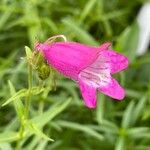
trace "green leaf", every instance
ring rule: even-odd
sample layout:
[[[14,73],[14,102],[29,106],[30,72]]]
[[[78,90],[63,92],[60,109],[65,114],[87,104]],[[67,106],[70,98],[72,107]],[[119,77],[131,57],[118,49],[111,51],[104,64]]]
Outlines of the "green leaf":
[[[125,50],[128,51],[128,57],[131,63],[132,62],[133,62],[136,56],[137,49],[137,45],[139,38],[139,27],[137,22],[135,22],[131,27],[128,37],[126,41],[126,45],[124,49],[125,52]]]
[[[144,109],[145,103],[147,99],[147,96],[143,96],[140,100],[139,98],[139,101],[135,108],[134,109],[132,116],[132,123],[135,123],[142,113]]]
[[[41,140],[42,139],[38,136],[34,136],[32,140],[29,144],[25,146],[25,150],[31,150],[35,149],[35,148]]]
[[[126,45],[125,45],[129,34],[131,29],[129,28],[131,27],[129,27],[125,28],[125,30],[119,35],[121,36],[118,36],[117,44],[115,45],[114,49],[118,51],[119,52],[125,52],[126,50],[125,49]]]
[[[1,14],[0,21],[0,30],[1,30],[6,27],[5,26],[5,25],[8,20],[11,16],[13,11],[13,5],[12,7],[8,7],[7,10],[6,12],[5,10],[5,12]]]
[[[122,52],[126,53],[126,54],[128,57],[131,63],[132,62],[133,62],[136,56],[137,45],[139,38],[139,27],[137,22],[136,22],[131,26],[126,28],[123,32],[118,38],[117,45],[116,43],[115,49]]]
[[[101,94],[97,97],[99,97],[98,100],[99,98],[98,103],[96,111],[96,115],[98,115],[96,117],[99,124],[102,124],[104,119],[105,107],[104,109],[105,105],[105,96]]]
[[[41,131],[37,126],[37,125],[34,124],[30,122],[28,122],[26,126],[30,133],[34,134],[40,137],[41,138],[46,139],[44,140],[54,141],[54,140],[50,138]]]
[[[25,45],[25,50],[27,58],[28,59],[32,58],[32,52],[30,48],[26,46]]]
[[[146,138],[150,139],[150,128],[146,127],[134,127],[136,128],[132,128],[128,130],[128,134],[130,138],[134,139],[138,139],[143,138],[141,139]]]
[[[4,104],[1,105],[4,106],[10,103],[11,102],[24,97],[28,96],[29,90],[30,89],[22,89],[16,93],[10,98],[7,100],[6,101]],[[38,87],[34,87],[32,88],[30,93],[32,94],[30,95],[37,95],[44,91],[44,88]]]
[[[86,44],[94,45],[98,45],[98,43],[88,32],[84,30],[80,27],[78,26],[76,22],[70,19],[63,19],[63,21],[62,21],[65,26],[71,30],[71,32],[73,32],[76,36],[80,42],[82,42]]]
[[[61,102],[56,103],[56,105],[52,105],[54,106],[42,114],[38,116],[37,116],[29,121],[31,121],[31,122],[35,124],[39,127],[42,127],[55,117],[57,115],[63,111],[69,104],[71,100],[72,99],[69,99],[64,102],[61,101]]]
[[[35,150],[45,150],[48,143],[48,141],[43,140],[39,142]]]
[[[58,140],[48,145],[48,146],[50,150],[55,150],[60,149],[60,147],[63,147],[62,146],[62,140]],[[62,150],[67,150],[65,149],[64,149]],[[61,150],[63,149],[62,148],[61,149]],[[69,148],[68,150],[70,150]]]
[[[7,143],[1,143],[0,146],[0,150],[14,150],[11,148],[11,144]]]
[[[85,19],[88,14],[90,14],[90,13],[94,6],[97,1],[98,0],[91,0],[87,1],[87,2],[81,14],[80,19],[82,21]]]
[[[134,103],[134,101],[132,100],[127,107],[124,113],[122,120],[122,127],[124,128],[128,128],[131,124],[133,110],[135,106]]]
[[[20,99],[16,99],[18,100],[14,101],[14,104],[17,115],[20,121],[21,121],[21,119],[24,115],[24,108],[23,104]],[[16,93],[15,90],[15,89],[12,83],[10,82],[12,81],[8,81],[9,86],[11,95],[14,95]]]
[[[142,144],[135,146],[135,150],[150,150],[150,146],[148,145],[140,145]]]
[[[117,141],[115,146],[115,150],[126,150],[125,145],[125,141],[123,137],[119,137],[118,141]]]
[[[62,121],[57,121],[57,125],[58,124],[63,127],[70,128],[76,130],[78,130],[90,135],[91,136],[101,141],[102,139],[103,141],[104,136],[103,138],[103,134],[102,136],[101,134],[97,132],[93,129],[92,128],[85,125],[82,125],[77,123],[65,121],[60,120]]]
[[[148,120],[150,117],[150,111],[149,106],[148,106],[144,108],[144,112],[142,118],[142,120]]]
[[[0,143],[9,142],[15,141],[19,139],[19,134],[16,132],[11,131],[7,131],[7,132],[0,133]]]
[[[113,32],[110,21],[105,19],[104,18],[103,22],[102,22],[105,29],[106,34],[108,35],[106,36],[112,36]]]
[[[142,92],[133,90],[134,89],[126,89],[126,95],[130,97],[137,98],[142,98],[140,97],[144,94]]]
[[[105,120],[103,120],[103,121],[99,127],[99,130],[107,133],[117,134],[119,129],[118,128],[116,124],[112,122]]]
[[[58,33],[58,29],[55,23],[54,21],[53,23],[53,20],[49,18],[46,18],[46,16],[43,20],[47,25],[52,32],[54,33]]]

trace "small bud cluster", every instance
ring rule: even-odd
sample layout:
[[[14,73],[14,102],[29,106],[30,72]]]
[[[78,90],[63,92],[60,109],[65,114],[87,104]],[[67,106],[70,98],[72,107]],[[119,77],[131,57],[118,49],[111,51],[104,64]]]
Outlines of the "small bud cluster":
[[[41,80],[44,80],[48,78],[50,74],[50,67],[47,63],[43,56],[43,55],[40,51],[36,51],[33,53],[32,62],[33,67],[38,73],[38,75]]]

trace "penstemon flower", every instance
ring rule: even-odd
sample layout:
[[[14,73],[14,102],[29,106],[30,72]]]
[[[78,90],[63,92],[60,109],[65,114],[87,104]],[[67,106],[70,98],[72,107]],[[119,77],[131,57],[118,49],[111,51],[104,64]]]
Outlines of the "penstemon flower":
[[[96,106],[96,92],[97,90],[113,98],[118,100],[122,100],[123,99],[125,95],[125,91],[124,90],[118,83],[115,79],[111,77],[111,74],[113,74],[121,71],[128,67],[128,59],[124,56],[110,49],[111,44],[109,43],[105,43],[99,47],[94,47],[74,42],[56,42],[52,41],[54,42],[37,43],[36,45],[36,49],[40,51],[49,64],[61,73],[66,76],[76,81],[79,85],[79,87],[83,97],[85,105],[90,108],[95,108]]]

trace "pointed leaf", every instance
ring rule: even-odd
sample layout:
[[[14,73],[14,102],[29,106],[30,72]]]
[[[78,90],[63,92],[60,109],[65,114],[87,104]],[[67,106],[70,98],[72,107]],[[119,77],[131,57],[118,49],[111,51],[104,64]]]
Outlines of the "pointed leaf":
[[[48,141],[42,140],[38,143],[38,144],[35,150],[45,150],[48,143]]]
[[[76,22],[70,19],[65,19],[62,21],[64,25],[70,29],[76,36],[79,40],[80,41],[84,43],[85,43],[93,45],[98,45],[98,42],[85,30],[84,30],[78,26]]]
[[[132,128],[128,130],[128,134],[130,138],[131,137],[133,139],[138,139],[143,138],[141,139],[146,138],[150,139],[150,128],[146,127],[135,127],[137,128]]]
[[[0,133],[0,143],[5,142],[10,142],[15,141],[19,139],[19,134],[16,132],[11,131],[7,131],[7,132]]]
[[[36,118],[31,119],[31,123],[32,122],[38,126],[38,127],[42,127],[46,124],[51,120],[65,109],[69,104],[71,100],[72,99],[69,99],[64,102],[59,102],[51,108],[42,114],[38,116],[34,117]]]
[[[119,129],[118,128],[116,124],[114,123],[103,119],[102,123],[100,125],[99,130],[107,133],[118,134]]]
[[[27,58],[28,59],[32,58],[32,52],[30,48],[26,46],[25,45],[25,50]]]
[[[11,146],[11,144],[7,143],[1,143],[0,146],[0,150],[13,150]]]
[[[4,106],[8,104],[13,101],[18,99],[21,98],[28,96],[29,90],[27,89],[22,89],[16,93],[10,98],[7,100],[6,101],[4,104],[1,105]],[[30,95],[37,95],[42,92],[43,92],[44,88],[34,87],[32,88],[30,93],[32,94]]]
[[[126,150],[125,146],[125,144],[126,146],[125,141],[123,137],[119,137],[118,141],[116,143],[115,150]]]
[[[88,0],[83,10],[82,12],[81,10],[81,14],[80,19],[82,22],[86,17],[89,13],[90,15],[91,10],[94,6],[97,1],[98,0],[90,0],[89,2]]]
[[[125,45],[126,47],[125,43],[126,45],[125,41],[127,41],[128,36],[130,32],[130,27],[129,27],[125,28],[125,29],[118,37],[117,43],[114,48],[116,50],[119,52],[125,52]]]
[[[32,133],[40,137],[41,138],[46,139],[44,140],[54,141],[54,140],[50,138],[46,135],[34,124],[30,122],[28,122],[27,127],[30,133]]]
[[[96,102],[98,103],[96,111],[97,116],[96,117],[99,124],[102,124],[104,119],[105,107],[105,96],[101,94],[97,97],[99,97],[99,100]]]
[[[118,43],[116,46],[116,49],[119,51],[125,52],[127,54],[130,61],[131,62],[133,62],[134,58],[135,60],[136,55],[137,45],[139,38],[139,27],[137,22],[136,22],[131,26],[126,28],[124,32],[119,36],[118,40],[117,44]]]
[[[142,112],[144,109],[145,103],[147,99],[147,96],[143,96],[139,101],[135,108],[134,107],[134,111],[132,115],[132,122],[135,123],[142,113]]]
[[[150,146],[148,145],[144,145],[140,144],[140,145],[135,146],[135,150],[150,150]]]
[[[125,50],[123,51],[127,50],[128,52],[128,57],[131,63],[132,62],[133,62],[136,56],[137,46],[137,45],[139,38],[139,27],[137,22],[135,22],[131,27],[130,34],[129,32],[128,38],[126,42]]]
[[[77,123],[65,121],[61,120],[62,121],[57,121],[57,123],[61,126],[68,128],[75,129],[73,130],[78,130],[90,135],[95,138],[101,141],[101,139],[102,141],[104,137],[99,133],[90,127],[86,126],[87,125],[82,125]]]
[[[21,119],[24,114],[24,108],[23,104],[19,98],[18,100],[14,101],[14,104],[17,115],[20,121],[21,121]],[[12,81],[8,81],[9,86],[11,95],[14,95],[16,93],[15,90],[15,89],[12,83],[10,82]]]
[[[25,150],[31,150],[35,149],[36,145],[38,145],[38,144],[41,140],[42,139],[38,136],[34,136],[32,140],[29,144],[25,146]]]
[[[132,115],[133,111],[135,104],[134,106],[134,101],[131,101],[127,107],[124,113],[122,120],[122,127],[124,128],[128,128],[131,124],[132,120],[131,122],[132,118]]]
[[[140,96],[144,94],[145,93],[138,91],[136,91],[132,89],[126,89],[126,95],[129,97],[138,98],[142,97]]]

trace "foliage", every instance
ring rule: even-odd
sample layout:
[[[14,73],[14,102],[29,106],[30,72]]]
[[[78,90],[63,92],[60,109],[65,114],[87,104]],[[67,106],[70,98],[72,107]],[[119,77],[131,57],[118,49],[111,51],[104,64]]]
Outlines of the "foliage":
[[[30,149],[43,150],[47,149],[56,150],[74,150],[78,149],[87,150],[100,150],[98,149],[108,150],[112,149],[119,150],[150,150],[150,77],[150,54],[148,51],[144,56],[136,57],[136,51],[138,40],[139,29],[135,17],[139,9],[144,1],[140,0],[129,1],[107,0],[80,0],[76,1],[72,0],[12,0],[0,0],[0,7],[0,92],[0,105],[0,149],[4,150],[19,149],[32,150]],[[24,46],[27,45],[34,50],[34,44],[37,40],[42,41],[46,40],[47,38],[57,34],[64,34],[68,39],[92,45],[98,45],[105,41],[109,41],[113,42],[113,48],[118,51],[128,56],[130,60],[130,65],[128,70],[120,73],[116,77],[126,89],[126,97],[124,101],[120,102],[113,101],[109,98],[101,94],[98,95],[98,104],[97,109],[93,110],[88,109],[84,106],[77,88],[76,84],[72,81],[50,71],[50,76],[44,83],[38,78],[36,70],[32,72],[33,81],[32,86],[29,86],[27,77],[28,59],[32,54],[31,50],[27,46],[26,49],[27,58],[25,54]],[[27,99],[30,99],[31,107],[26,107]],[[57,80],[57,87],[55,90],[54,81]],[[29,108],[31,113],[26,113]],[[2,107],[2,103],[7,105]]]

